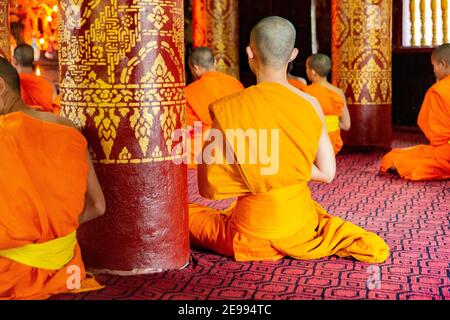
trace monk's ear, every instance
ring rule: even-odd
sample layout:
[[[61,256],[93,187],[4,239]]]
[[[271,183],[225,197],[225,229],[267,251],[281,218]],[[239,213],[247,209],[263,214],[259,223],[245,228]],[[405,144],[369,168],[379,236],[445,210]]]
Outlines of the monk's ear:
[[[246,52],[248,56],[249,60],[250,60],[254,59],[255,56],[253,51],[250,46],[247,46],[246,48]]]
[[[0,96],[4,95],[7,89],[7,86],[5,81],[1,76],[0,79]]]
[[[292,52],[289,61],[290,59],[290,62],[295,60],[298,54],[299,54],[299,50],[296,48],[294,48]]]

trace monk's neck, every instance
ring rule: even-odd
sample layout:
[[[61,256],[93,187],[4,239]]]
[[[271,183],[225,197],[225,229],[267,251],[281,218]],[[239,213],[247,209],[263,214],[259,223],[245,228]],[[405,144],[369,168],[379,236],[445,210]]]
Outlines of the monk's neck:
[[[286,70],[261,69],[256,72],[257,82],[257,83],[270,82],[278,83],[284,85],[289,85],[287,78]]]
[[[27,113],[32,109],[28,108],[19,95],[15,94],[10,94],[4,98],[4,108],[2,109],[0,113],[5,114],[16,112],[20,112],[19,111]]]
[[[327,79],[325,78],[320,78],[317,80],[313,82],[315,83],[322,86],[327,87],[331,84],[327,81]]]
[[[18,73],[20,74],[24,73],[22,74],[29,74],[33,73],[34,75],[34,71],[32,67],[30,67],[18,66],[17,69]]]

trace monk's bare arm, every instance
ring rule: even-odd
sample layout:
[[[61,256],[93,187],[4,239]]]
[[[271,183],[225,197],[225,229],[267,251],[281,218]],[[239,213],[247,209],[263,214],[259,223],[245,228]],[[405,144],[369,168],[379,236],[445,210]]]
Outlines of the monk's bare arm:
[[[340,129],[347,131],[350,129],[351,125],[351,120],[345,96],[342,90],[339,89],[339,92],[344,102],[342,112],[340,118],[340,124],[339,122]]]
[[[321,135],[319,140],[318,149],[315,160],[312,166],[311,180],[321,182],[330,183],[334,178],[336,171],[336,164],[335,157],[332,145],[328,134],[326,129],[325,122],[325,118],[322,110],[319,103],[315,100],[312,104],[321,119],[322,123],[323,123]]]
[[[79,224],[85,223],[103,215],[106,209],[106,205],[104,195],[101,188],[97,177],[91,160],[89,154],[87,154],[87,159],[89,167],[89,171],[87,181],[87,190],[85,198],[85,207],[83,212],[79,218]]]

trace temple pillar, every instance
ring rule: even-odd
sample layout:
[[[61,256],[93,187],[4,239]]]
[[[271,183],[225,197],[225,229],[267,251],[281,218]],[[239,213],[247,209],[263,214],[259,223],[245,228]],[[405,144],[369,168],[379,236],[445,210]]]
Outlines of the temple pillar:
[[[5,57],[9,62],[11,59],[11,49],[10,40],[9,17],[9,0],[2,0],[0,3],[0,56]]]
[[[346,96],[352,124],[349,132],[343,132],[344,143],[348,145],[363,146],[377,146],[390,147],[392,136],[392,117],[391,113],[392,79],[391,65],[392,47],[392,0],[364,0],[360,1],[340,0],[332,0],[332,82],[342,89]]]
[[[239,41],[238,18],[238,0],[193,0],[193,47],[205,46],[210,48],[213,52],[216,58],[216,67],[218,71],[227,73],[239,79]]]
[[[77,234],[86,266],[95,271],[125,275],[154,272],[181,268],[187,264],[190,256],[188,227],[186,166],[174,163],[182,157],[181,149],[175,147],[177,141],[172,140],[173,133],[184,125],[185,105],[183,90],[185,85],[184,64],[184,24],[182,0],[108,0],[86,1],[60,0],[59,49],[60,75],[60,94],[62,113],[75,122],[89,142],[89,151],[106,198],[107,210],[104,216],[81,226]]]

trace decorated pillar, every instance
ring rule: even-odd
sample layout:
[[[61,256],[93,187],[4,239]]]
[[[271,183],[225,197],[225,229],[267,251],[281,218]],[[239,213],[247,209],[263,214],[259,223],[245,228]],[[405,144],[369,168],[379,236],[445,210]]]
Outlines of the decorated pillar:
[[[4,57],[10,61],[11,59],[11,48],[10,44],[9,15],[9,0],[1,0],[0,3],[0,56]]]
[[[343,134],[344,143],[348,145],[365,146],[390,146],[392,137],[391,102],[392,75],[391,69],[392,42],[391,38],[392,0],[364,0],[360,1],[342,0],[332,0],[332,41],[333,83],[342,89],[346,95],[352,123],[350,131]]]
[[[185,165],[177,165],[175,161],[182,157],[181,150],[175,147],[177,141],[172,140],[174,131],[181,128],[184,122],[185,104],[183,89],[185,85],[184,64],[184,25],[182,0],[110,0],[84,1],[60,0],[61,18],[59,28],[60,92],[62,113],[75,122],[89,141],[89,151],[106,198],[107,210],[104,216],[79,227],[78,238],[86,265],[94,270],[119,274],[134,274],[181,268],[189,262],[189,241],[187,207],[187,181]]]
[[[212,50],[216,58],[216,66],[218,71],[224,72],[234,76],[239,79],[239,41],[238,18],[238,0],[193,0],[193,43],[194,47],[206,46]]]

